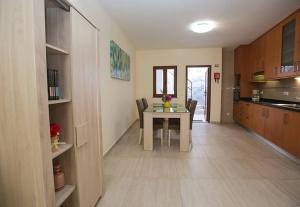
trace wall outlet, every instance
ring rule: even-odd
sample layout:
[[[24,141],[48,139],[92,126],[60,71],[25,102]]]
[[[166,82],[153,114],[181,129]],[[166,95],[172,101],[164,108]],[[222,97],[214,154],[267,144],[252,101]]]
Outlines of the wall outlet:
[[[228,116],[229,118],[230,114],[229,111],[228,113],[227,111],[226,116]]]
[[[283,94],[285,96],[289,96],[289,92],[288,91],[284,91]]]

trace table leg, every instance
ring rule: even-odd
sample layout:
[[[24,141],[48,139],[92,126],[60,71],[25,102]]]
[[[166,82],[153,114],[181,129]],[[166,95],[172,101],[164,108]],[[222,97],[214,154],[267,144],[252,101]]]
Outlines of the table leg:
[[[190,141],[189,137],[190,133],[189,134],[190,128],[190,117],[189,113],[182,113],[180,117],[180,151],[183,152],[188,152],[190,148]]]
[[[144,113],[144,150],[148,150],[152,151],[153,149],[153,118],[152,113]]]

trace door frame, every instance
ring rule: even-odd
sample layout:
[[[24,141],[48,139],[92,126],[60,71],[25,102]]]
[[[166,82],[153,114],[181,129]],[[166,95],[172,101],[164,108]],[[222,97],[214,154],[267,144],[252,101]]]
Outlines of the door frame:
[[[210,65],[186,65],[186,70],[185,87],[185,103],[187,103],[187,86],[188,72],[188,68],[192,68],[203,67],[209,68],[208,69],[207,73],[208,71],[207,77],[208,75],[207,82],[207,98],[206,103],[207,101],[206,110],[206,120],[209,124],[210,122],[210,118],[211,100],[211,70],[212,66]]]

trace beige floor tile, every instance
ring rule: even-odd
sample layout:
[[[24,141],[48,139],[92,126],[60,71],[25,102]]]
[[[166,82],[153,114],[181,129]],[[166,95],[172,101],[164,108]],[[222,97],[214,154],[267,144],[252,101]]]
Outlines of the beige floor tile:
[[[268,145],[258,140],[255,136],[239,126],[231,124],[222,125],[201,123],[193,125],[193,146],[192,151],[187,153],[179,152],[179,140],[178,132],[172,131],[171,148],[167,144],[167,134],[165,134],[163,147],[160,143],[159,134],[155,132],[154,151],[144,151],[143,146],[138,144],[139,126],[137,122],[121,139],[104,158],[104,194],[97,206],[102,207],[202,207],[300,207],[300,166],[291,160],[276,151]]]

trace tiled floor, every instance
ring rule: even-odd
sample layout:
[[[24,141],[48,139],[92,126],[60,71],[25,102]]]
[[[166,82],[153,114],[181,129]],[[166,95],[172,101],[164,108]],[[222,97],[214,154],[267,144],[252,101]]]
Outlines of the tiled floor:
[[[300,206],[300,166],[275,151],[270,147],[258,141],[253,135],[236,125],[213,125],[201,123],[193,125],[193,150],[189,153],[179,153],[179,140],[172,140],[171,148],[167,148],[167,139],[161,148],[159,140],[155,140],[155,147],[153,152],[143,151],[142,145],[138,145],[139,126],[137,122],[123,137],[104,159],[104,194],[97,207],[208,207],[293,207]],[[173,137],[178,136],[173,132]]]

